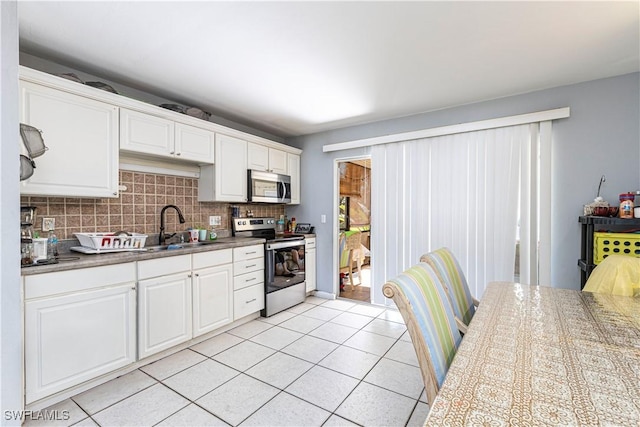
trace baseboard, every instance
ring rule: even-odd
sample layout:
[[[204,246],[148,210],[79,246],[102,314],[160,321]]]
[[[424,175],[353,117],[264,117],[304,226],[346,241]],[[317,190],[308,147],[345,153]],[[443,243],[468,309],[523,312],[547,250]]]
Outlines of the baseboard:
[[[325,299],[334,300],[337,298],[336,294],[322,291],[315,291],[315,296],[321,298]]]

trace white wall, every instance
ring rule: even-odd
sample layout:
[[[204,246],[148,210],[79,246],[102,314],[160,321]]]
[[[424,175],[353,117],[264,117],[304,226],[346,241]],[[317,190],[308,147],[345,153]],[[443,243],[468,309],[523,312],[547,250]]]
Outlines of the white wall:
[[[18,410],[22,409],[21,320],[19,238],[19,160],[18,83],[17,75],[18,59],[18,36],[17,3],[13,1],[0,1],[0,94],[0,175],[0,248],[2,255],[0,259],[0,410],[0,425],[20,425],[19,420],[5,420],[5,410]]]
[[[571,107],[571,117],[553,122],[552,207],[552,264],[551,285],[558,287],[579,289],[579,271],[577,264],[580,252],[580,228],[576,218],[582,213],[582,206],[595,198],[600,177],[604,174],[608,177],[601,194],[611,204],[618,204],[618,193],[640,189],[640,131],[639,127],[640,107],[640,72],[627,75],[598,80],[411,116],[289,139],[288,143],[304,150],[302,161],[301,205],[287,209],[288,217],[294,216],[300,222],[309,222],[316,226],[317,240],[318,290],[332,292],[335,274],[332,270],[332,246],[334,237],[330,219],[333,215],[333,162],[335,158],[363,154],[363,149],[342,152],[322,153],[322,145],[377,136],[565,107]],[[320,224],[320,214],[327,214],[327,224]]]

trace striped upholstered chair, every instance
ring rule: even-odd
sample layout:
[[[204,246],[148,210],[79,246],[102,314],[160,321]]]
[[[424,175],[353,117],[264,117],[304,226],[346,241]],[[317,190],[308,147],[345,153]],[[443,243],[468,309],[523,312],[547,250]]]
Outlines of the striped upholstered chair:
[[[451,251],[447,248],[441,248],[420,257],[420,261],[428,263],[433,269],[444,286],[456,316],[463,323],[468,326],[475,312],[475,308],[480,304],[471,294],[465,276],[457,260]]]
[[[432,268],[427,263],[419,263],[404,272],[397,277],[387,282],[383,287],[383,292],[386,297],[393,299],[403,318],[415,349],[425,387],[428,402],[432,404],[439,389],[442,384],[462,338],[454,318],[454,314],[443,287]]]

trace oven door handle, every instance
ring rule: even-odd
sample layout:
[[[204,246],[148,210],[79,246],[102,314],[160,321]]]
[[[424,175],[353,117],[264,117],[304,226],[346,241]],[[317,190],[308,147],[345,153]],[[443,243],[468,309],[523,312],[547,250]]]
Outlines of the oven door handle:
[[[305,246],[305,239],[300,239],[298,240],[283,241],[275,242],[267,242],[265,249],[268,250],[274,250],[287,248],[294,247]]]

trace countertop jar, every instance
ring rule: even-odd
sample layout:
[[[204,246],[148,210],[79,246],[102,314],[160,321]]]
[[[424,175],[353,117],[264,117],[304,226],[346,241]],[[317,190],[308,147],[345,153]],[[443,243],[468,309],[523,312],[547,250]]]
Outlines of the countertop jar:
[[[619,212],[620,218],[625,218],[629,219],[634,217],[634,207],[635,193],[623,193],[619,195],[620,205]]]

